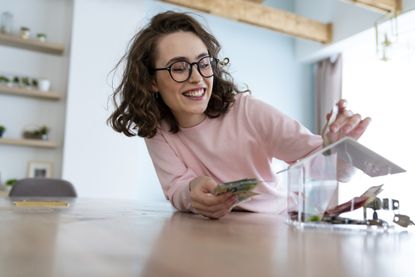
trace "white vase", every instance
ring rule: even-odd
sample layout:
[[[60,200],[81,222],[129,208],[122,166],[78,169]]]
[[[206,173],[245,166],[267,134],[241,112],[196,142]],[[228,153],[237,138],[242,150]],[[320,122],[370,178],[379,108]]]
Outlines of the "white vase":
[[[50,90],[50,80],[44,79],[39,79],[38,82],[38,89],[41,91],[45,91],[45,92]]]

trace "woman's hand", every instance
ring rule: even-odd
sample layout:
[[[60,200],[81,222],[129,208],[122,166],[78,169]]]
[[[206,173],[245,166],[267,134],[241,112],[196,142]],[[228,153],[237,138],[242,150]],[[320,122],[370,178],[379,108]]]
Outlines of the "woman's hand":
[[[362,120],[361,115],[357,113],[356,114],[351,111],[346,109],[347,104],[346,100],[342,99],[336,103],[338,110],[337,116],[333,123],[328,127],[327,132],[323,133],[322,135],[325,142],[330,144],[335,142],[346,136],[350,137],[357,140],[365,131],[370,123],[371,119],[368,117]],[[327,122],[332,121],[331,118],[333,111],[326,115]]]
[[[225,215],[230,212],[231,207],[237,202],[237,198],[230,193],[227,193],[217,196],[212,193],[217,185],[215,181],[211,178],[206,176],[202,176],[194,179],[189,183],[191,202],[192,208],[199,214],[203,215],[207,217],[217,219]]]

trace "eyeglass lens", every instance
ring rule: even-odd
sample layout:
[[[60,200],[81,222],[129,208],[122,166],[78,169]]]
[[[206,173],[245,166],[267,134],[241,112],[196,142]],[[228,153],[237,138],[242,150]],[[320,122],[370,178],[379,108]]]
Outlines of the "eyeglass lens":
[[[178,82],[183,82],[189,79],[191,75],[193,66],[196,63],[198,72],[204,77],[206,78],[210,77],[214,75],[213,67],[216,60],[210,57],[206,57],[194,63],[190,63],[186,61],[179,61],[171,64],[170,69],[170,74],[173,79]]]

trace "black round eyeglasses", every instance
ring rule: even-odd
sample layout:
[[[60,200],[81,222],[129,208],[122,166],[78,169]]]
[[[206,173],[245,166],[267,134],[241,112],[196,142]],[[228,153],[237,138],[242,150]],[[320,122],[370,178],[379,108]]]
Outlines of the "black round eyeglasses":
[[[153,71],[167,70],[173,80],[179,83],[183,83],[190,79],[192,73],[193,65],[196,65],[198,71],[203,78],[208,78],[213,76],[215,72],[217,64],[219,60],[209,56],[207,56],[202,58],[196,62],[190,63],[186,61],[177,61],[173,63],[169,66],[164,68],[154,68]]]

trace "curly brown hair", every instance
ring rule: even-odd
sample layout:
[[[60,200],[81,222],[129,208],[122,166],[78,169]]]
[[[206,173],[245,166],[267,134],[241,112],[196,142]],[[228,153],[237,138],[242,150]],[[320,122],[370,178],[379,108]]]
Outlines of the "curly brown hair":
[[[131,40],[127,52],[116,65],[115,69],[119,67],[122,62],[126,63],[120,84],[116,88],[112,96],[115,110],[106,122],[117,132],[121,132],[128,136],[136,136],[149,138],[154,137],[163,120],[167,123],[172,133],[177,133],[180,129],[177,121],[169,108],[160,97],[154,97],[155,93],[152,89],[152,81],[154,77],[154,72],[157,44],[161,36],[180,31],[192,32],[200,38],[206,46],[210,56],[217,59],[221,47],[217,39],[203,28],[201,24],[188,14],[168,11],[155,15],[148,25],[139,31]],[[235,94],[241,92],[235,85],[231,76],[224,67],[219,65],[215,68],[212,94],[207,107],[204,113],[211,118],[219,117],[227,112],[235,99]]]

